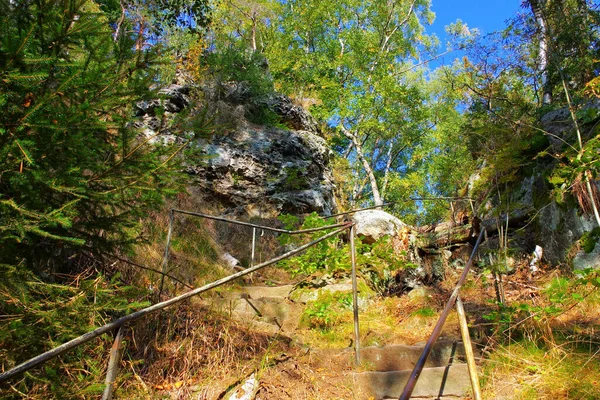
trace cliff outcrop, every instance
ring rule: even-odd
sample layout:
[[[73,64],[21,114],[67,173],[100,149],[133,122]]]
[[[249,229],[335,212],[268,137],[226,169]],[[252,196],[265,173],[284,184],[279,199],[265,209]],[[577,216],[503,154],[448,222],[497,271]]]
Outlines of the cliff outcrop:
[[[213,84],[200,88],[203,101],[196,104],[190,97],[190,85],[172,85],[162,90],[163,99],[139,102],[136,111],[138,119],[136,123],[146,137],[152,137],[155,142],[172,142],[178,139],[163,122],[188,107],[193,107],[199,112],[203,110],[216,128],[213,136],[197,139],[194,143],[196,157],[187,157],[185,171],[193,177],[190,189],[192,193],[229,215],[240,217],[254,217],[271,218],[282,213],[300,214],[316,212],[322,215],[332,214],[336,207],[333,193],[334,185],[330,164],[331,152],[321,134],[317,121],[305,110],[280,93],[256,97],[241,83]],[[165,110],[159,118],[154,111],[158,106]]]

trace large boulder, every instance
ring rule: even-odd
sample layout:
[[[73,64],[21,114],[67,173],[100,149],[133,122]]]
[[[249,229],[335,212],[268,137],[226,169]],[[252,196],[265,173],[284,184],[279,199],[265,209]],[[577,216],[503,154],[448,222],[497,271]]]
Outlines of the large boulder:
[[[396,236],[401,229],[407,226],[407,225],[394,216],[382,210],[365,210],[353,214],[352,219],[356,225],[356,234],[362,238],[363,242],[370,244],[375,242],[385,236]]]
[[[228,134],[201,140],[198,145],[206,158],[189,164],[187,172],[197,177],[197,186],[205,197],[222,204],[231,214],[268,218],[283,213],[300,214],[314,212],[325,215],[333,213],[335,207],[333,191],[334,187],[332,173],[329,168],[330,152],[323,138],[311,132],[254,125],[245,125]]]

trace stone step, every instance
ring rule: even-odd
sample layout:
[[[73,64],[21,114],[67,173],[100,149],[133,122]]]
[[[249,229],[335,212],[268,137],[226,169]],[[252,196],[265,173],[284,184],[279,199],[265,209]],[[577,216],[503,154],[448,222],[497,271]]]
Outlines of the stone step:
[[[233,318],[240,321],[247,322],[252,320],[265,322],[271,324],[284,332],[290,333],[298,327],[302,313],[303,305],[294,303],[287,298],[293,286],[291,285],[276,287],[244,287],[239,291],[227,293],[225,297],[212,299],[212,304],[223,312],[230,313]]]
[[[288,298],[290,294],[294,287],[293,285],[284,285],[282,286],[247,286],[242,288],[241,291],[246,294],[252,299],[258,299],[262,298],[267,299],[276,299],[283,300]]]
[[[403,370],[412,370],[422,353],[424,346],[394,345],[363,347],[361,351],[361,370],[381,372]],[[424,367],[444,367],[450,364],[458,363],[466,361],[463,342],[439,340],[434,345]],[[343,349],[326,349],[314,350],[320,366],[324,367],[328,364],[333,362],[345,370],[354,370],[354,351],[351,347]],[[478,349],[472,346],[476,357],[480,356]]]
[[[382,347],[363,347],[360,352],[362,366],[370,371],[378,371],[380,372],[402,370],[412,370],[419,358],[423,350],[424,346],[393,345],[389,345]],[[440,340],[435,343],[424,367],[440,367],[459,362],[466,362],[464,347],[464,343],[460,342],[444,340]],[[478,351],[474,345],[474,353],[478,356]]]
[[[466,364],[457,364],[445,367],[424,368],[416,385],[411,398],[426,398],[453,397],[464,398],[470,389],[470,380]],[[376,372],[371,371],[358,373],[354,373],[355,391],[359,399],[373,399],[377,400],[392,399],[398,399],[407,382],[412,370]]]

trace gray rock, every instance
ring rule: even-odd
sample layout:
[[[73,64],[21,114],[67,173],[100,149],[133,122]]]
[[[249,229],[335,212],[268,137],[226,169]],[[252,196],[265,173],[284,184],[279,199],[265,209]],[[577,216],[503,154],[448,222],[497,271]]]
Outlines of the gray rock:
[[[579,215],[576,208],[563,206],[559,206],[556,202],[552,202],[549,206],[545,207],[540,213],[538,217],[538,224],[540,231],[538,241],[539,245],[544,248],[544,258],[552,264],[557,264],[564,261],[573,244],[586,232],[591,231],[595,226],[595,222],[591,216],[585,216]]]
[[[283,122],[291,128],[295,130],[303,130],[316,133],[319,133],[318,123],[305,109],[300,106],[294,104],[290,98],[281,94],[275,94],[264,100],[265,105],[272,111],[281,117]]]
[[[364,242],[369,243],[373,243],[381,238],[385,236],[393,236],[397,234],[399,230],[406,226],[406,224],[387,212],[380,210],[365,210],[353,214],[352,219],[356,224],[356,231],[357,235],[361,236]]]
[[[241,126],[227,135],[218,135],[209,140],[202,140],[197,144],[206,158],[202,163],[188,163],[187,172],[197,177],[197,185],[205,195],[213,201],[217,201],[235,213],[249,215],[248,208],[252,204],[252,215],[272,216],[282,212],[297,214],[315,212],[322,214],[331,214],[335,208],[333,191],[334,187],[332,174],[329,168],[330,152],[323,139],[308,131],[294,131],[269,127]]]
[[[551,111],[542,116],[540,120],[541,125],[544,130],[549,133],[548,138],[554,150],[559,151],[565,147],[567,143],[574,143],[575,139],[574,130],[574,126],[570,112],[568,107],[563,108]],[[600,117],[600,100],[595,98],[581,105],[577,112],[584,136],[595,124]],[[585,118],[581,119],[581,115],[585,115]]]
[[[235,217],[239,216],[272,218],[282,213],[300,214],[314,212],[325,215],[333,213],[335,208],[333,176],[329,166],[332,153],[324,139],[318,135],[318,124],[310,114],[283,95],[276,94],[254,99],[248,84],[235,82],[212,82],[203,87],[208,115],[215,118],[215,124],[228,132],[216,134],[211,139],[200,139],[194,143],[202,157],[186,160],[186,171],[197,178],[195,185],[190,188],[195,194],[226,210],[225,214]],[[200,108],[191,104],[190,94],[191,86],[180,81],[159,90],[161,98],[137,102],[135,109],[136,121],[132,123],[153,144],[167,144],[181,142],[189,132],[175,132],[170,125],[173,115],[188,107]],[[279,115],[284,123],[293,129],[284,129],[248,123],[245,116],[257,107],[267,108]],[[156,113],[157,107],[163,107],[166,112],[159,117]]]
[[[190,91],[190,87],[186,85],[178,85],[174,84],[159,90],[159,94],[163,95],[165,98],[162,103],[166,111],[174,113],[180,112],[190,104],[190,100],[189,95]]]
[[[586,253],[582,250],[578,252],[572,260],[574,269],[576,270],[595,269],[600,269],[600,243],[597,243],[595,247],[592,252]]]
[[[191,88],[186,85],[181,85],[173,84],[159,90],[158,94],[163,98],[137,102],[134,109],[135,116],[139,117],[147,115],[154,116],[156,108],[163,106],[166,111],[173,113],[177,113],[181,111],[190,104],[189,92]]]

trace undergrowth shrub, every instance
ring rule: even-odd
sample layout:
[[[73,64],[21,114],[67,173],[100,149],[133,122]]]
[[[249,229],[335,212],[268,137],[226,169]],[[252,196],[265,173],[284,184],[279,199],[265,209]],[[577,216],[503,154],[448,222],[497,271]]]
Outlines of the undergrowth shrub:
[[[596,399],[600,397],[600,388],[596,379],[600,372],[600,362],[597,356],[600,352],[600,338],[598,334],[598,305],[600,301],[600,272],[592,270],[577,271],[571,277],[559,276],[540,284],[544,288],[531,290],[530,299],[497,304],[496,310],[482,317],[490,321],[495,330],[488,338],[488,357],[484,360],[482,382],[485,397],[500,397],[509,392],[511,397],[523,399],[556,398]]]
[[[30,358],[94,329],[105,322],[132,312],[147,305],[147,291],[127,285],[121,281],[119,274],[114,274],[110,279],[96,271],[88,270],[78,275],[54,277],[55,283],[44,282],[26,269],[8,265],[0,265],[0,273],[3,277],[0,283],[0,361],[2,370],[6,371]],[[0,386],[0,398],[22,398],[22,393],[27,393],[28,398],[46,398],[50,392],[55,398],[84,398],[101,393],[104,387],[103,378],[106,363],[107,349],[111,347],[112,338],[104,336],[79,347],[27,373],[11,383],[10,389]]]
[[[574,278],[558,277],[551,280],[544,289],[540,292],[541,296],[530,301],[524,301],[508,303],[497,303],[497,309],[482,316],[484,319],[493,322],[497,333],[496,337],[502,340],[526,339],[533,342],[553,344],[557,331],[551,324],[561,316],[577,306],[588,301],[590,296],[598,293],[600,286],[600,272],[589,269],[581,271],[576,271]]]
[[[344,315],[349,316],[352,311],[352,293],[332,292],[325,291],[314,301],[308,303],[302,315],[302,322],[311,328],[326,331],[335,327],[340,321]]]
[[[225,91],[232,90],[228,86],[234,83],[236,93],[227,93],[233,100],[245,105],[248,112],[246,118],[253,123],[279,126],[281,121],[279,116],[269,108],[265,101],[269,96],[275,92],[273,81],[268,71],[267,61],[263,54],[246,48],[242,45],[231,45],[224,48],[219,48],[209,52],[204,52],[200,57],[203,68],[218,84],[223,86]]]
[[[406,253],[397,251],[394,247],[392,238],[384,237],[372,244],[364,243],[358,236],[355,241],[356,253],[356,262],[360,273],[372,290],[381,295],[386,295],[396,293],[394,287],[397,283],[398,273],[402,271],[416,266],[407,260]],[[280,264],[294,276],[307,276],[312,274],[347,275],[351,270],[350,246],[347,240],[347,234],[342,233],[319,243],[306,250],[302,255],[280,262]],[[298,217],[290,215],[283,215],[279,217],[287,230],[308,229],[332,225],[336,223],[334,218],[325,219],[312,212],[301,222]],[[304,238],[288,235],[282,235],[279,240],[282,245],[290,247],[296,247],[303,243],[317,239],[325,234],[323,230],[309,234]]]
[[[317,272],[324,273],[331,273],[339,271],[349,271],[351,267],[350,259],[349,246],[343,242],[340,234],[323,241],[311,247],[300,255],[283,261],[279,263],[294,276],[302,275],[307,276]],[[329,225],[337,224],[334,218],[322,218],[314,212],[305,217],[302,223],[299,217],[285,214],[279,217],[280,221],[284,224],[285,229],[292,230],[317,228]],[[327,231],[320,231],[300,236],[296,235],[281,235],[279,239],[281,245],[290,248],[295,248],[306,242],[315,240],[325,235]]]

